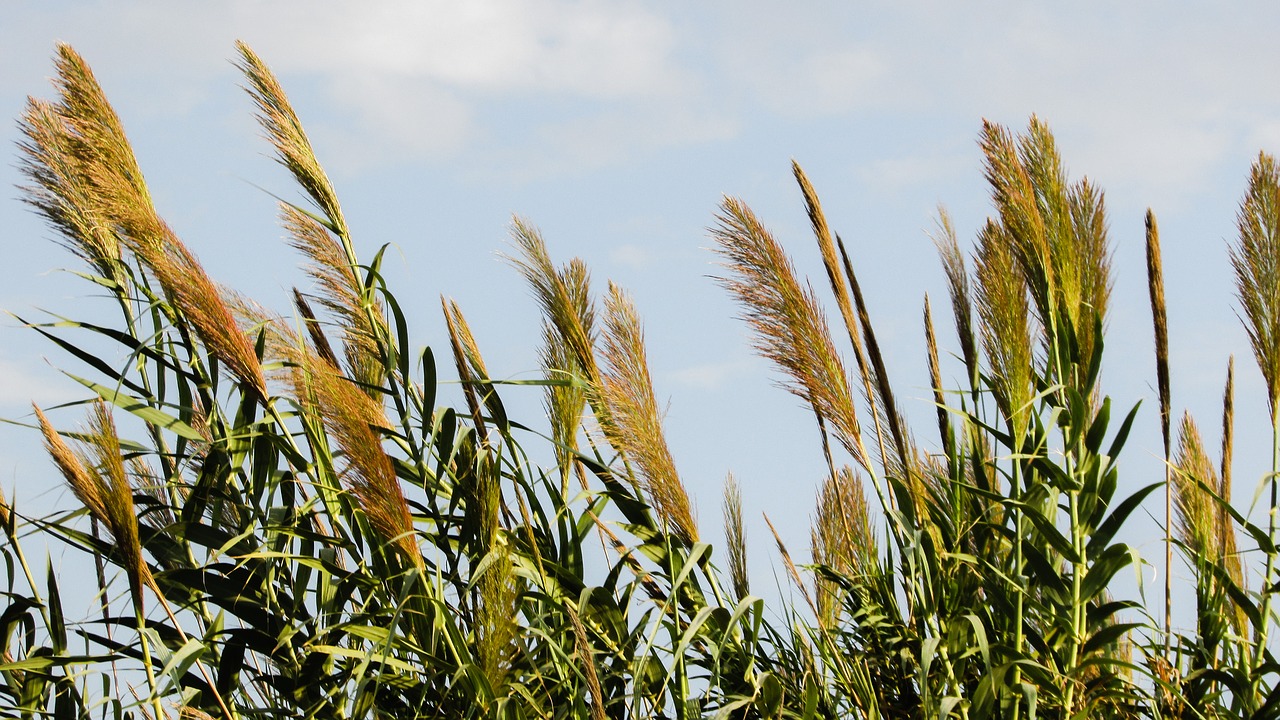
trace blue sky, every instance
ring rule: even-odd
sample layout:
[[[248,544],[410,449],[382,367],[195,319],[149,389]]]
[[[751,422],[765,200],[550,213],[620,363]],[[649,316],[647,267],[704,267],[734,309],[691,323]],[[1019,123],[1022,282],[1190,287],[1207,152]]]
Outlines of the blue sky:
[[[1280,151],[1279,10],[1262,2],[1209,7],[1194,3],[810,3],[801,8],[761,2],[249,2],[215,3],[9,2],[0,25],[0,115],[16,120],[28,95],[48,96],[54,42],[68,41],[88,59],[125,122],[161,211],[217,279],[283,311],[289,287],[305,281],[276,224],[270,191],[291,197],[289,179],[269,158],[230,60],[235,39],[247,40],[281,76],[336,186],[365,257],[390,242],[389,278],[417,329],[413,341],[443,349],[439,295],[459,301],[495,375],[527,378],[536,367],[539,319],[515,273],[498,259],[513,212],[541,227],[556,259],[585,258],[600,288],[609,277],[631,290],[646,322],[651,362],[677,461],[693,493],[705,535],[718,538],[720,485],[727,470],[740,478],[749,517],[766,511],[801,554],[822,465],[812,421],[751,351],[735,309],[709,276],[717,273],[706,229],[723,194],[743,197],[790,248],[800,269],[819,280],[822,273],[788,164],[798,159],[816,185],[833,225],[850,244],[899,393],[925,447],[934,447],[920,317],[924,293],[934,296],[944,353],[958,348],[943,315],[945,290],[928,234],[943,203],[967,242],[990,211],[975,138],[984,117],[1020,129],[1033,112],[1051,123],[1072,177],[1088,176],[1106,190],[1117,276],[1104,382],[1122,407],[1146,400],[1124,479],[1131,491],[1160,475],[1150,323],[1142,253],[1142,217],[1151,206],[1161,222],[1169,294],[1175,409],[1190,408],[1214,438],[1227,357],[1238,359],[1237,499],[1243,507],[1267,464],[1267,420],[1260,379],[1237,318],[1226,247],[1250,163],[1260,150]],[[90,288],[56,269],[75,265],[10,189],[0,197],[0,223],[6,245],[0,306],[14,312],[94,312]],[[10,320],[0,327],[0,416],[22,418],[31,399],[47,405],[77,397],[76,386],[49,366],[70,361]],[[29,431],[0,430],[0,484],[23,500],[69,504]],[[4,124],[0,186],[18,185],[13,120]],[[772,552],[762,520],[750,526],[759,573],[770,573]],[[531,392],[510,400],[536,414],[540,398]]]

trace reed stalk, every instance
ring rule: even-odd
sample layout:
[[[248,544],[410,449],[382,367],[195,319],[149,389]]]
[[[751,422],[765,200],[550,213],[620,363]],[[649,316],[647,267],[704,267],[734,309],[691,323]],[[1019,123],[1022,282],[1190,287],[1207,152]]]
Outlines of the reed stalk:
[[[1169,653],[1172,634],[1171,629],[1172,605],[1172,532],[1171,497],[1172,493],[1170,421],[1171,412],[1167,320],[1165,294],[1158,228],[1154,213],[1149,209],[1145,217],[1148,285],[1154,325],[1157,384],[1165,469],[1165,517],[1164,618],[1165,654]]]

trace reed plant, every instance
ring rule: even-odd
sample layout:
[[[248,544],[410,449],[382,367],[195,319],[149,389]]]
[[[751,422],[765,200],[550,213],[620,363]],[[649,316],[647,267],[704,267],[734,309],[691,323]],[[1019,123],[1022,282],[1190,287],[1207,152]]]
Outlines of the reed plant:
[[[855,268],[856,248],[833,229],[809,175],[792,165],[825,280],[816,291],[778,238],[742,199],[725,198],[711,227],[724,287],[739,305],[755,346],[814,417],[814,448],[823,461],[806,562],[773,533],[789,591],[773,613],[752,592],[748,553],[773,552],[746,537],[753,500],[730,474],[724,488],[725,549],[712,549],[665,432],[639,308],[625,290],[607,281],[601,294],[582,260],[558,261],[533,223],[513,220],[509,261],[528,286],[543,327],[538,380],[499,381],[483,357],[483,329],[442,296],[450,369],[440,368],[432,348],[412,346],[404,312],[381,271],[385,245],[367,261],[298,116],[266,62],[241,43],[236,61],[266,139],[301,193],[278,207],[288,243],[304,257],[310,285],[292,291],[292,319],[216,283],[157,209],[118,116],[85,61],[68,46],[57,48],[54,100],[31,99],[21,121],[25,198],[82,265],[73,272],[106,291],[117,325],[58,318],[25,323],[66,353],[89,416],[83,428],[60,431],[67,408],[33,409],[31,424],[78,506],[41,518],[0,497],[6,587],[0,612],[0,717],[68,717],[937,718],[1275,718],[1280,711],[1280,678],[1273,650],[1279,559],[1275,470],[1262,480],[1265,523],[1232,504],[1235,368],[1228,364],[1219,458],[1188,415],[1174,428],[1162,259],[1154,213],[1145,218],[1165,472],[1144,479],[1121,461],[1138,408],[1117,414],[1101,381],[1113,269],[1104,194],[1091,182],[1070,180],[1048,125],[1034,117],[1022,133],[985,122],[978,141],[994,212],[968,244],[942,209],[935,239],[947,281],[953,332],[942,332],[925,297],[922,328],[935,418],[922,433],[908,425]],[[1263,153],[1253,167],[1231,252],[1243,318],[1265,381],[1273,431],[1280,399],[1280,169]],[[1164,577],[1180,556],[1194,579],[1194,628],[1174,628],[1169,580],[1158,612],[1114,581],[1142,558],[1120,538],[1130,518],[1163,490],[1165,505]],[[57,572],[35,573],[24,547],[54,542],[95,569],[94,614],[68,620]],[[543,391],[545,419],[510,418],[504,395]],[[952,341],[964,377],[948,387],[943,368]],[[450,374],[462,391],[456,408],[442,391]]]

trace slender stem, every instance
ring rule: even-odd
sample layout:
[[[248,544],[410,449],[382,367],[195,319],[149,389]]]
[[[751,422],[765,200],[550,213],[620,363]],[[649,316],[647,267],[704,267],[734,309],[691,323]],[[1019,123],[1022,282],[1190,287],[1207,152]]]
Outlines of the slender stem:
[[[140,639],[141,653],[143,657],[143,663],[148,683],[150,699],[152,703],[156,720],[162,720],[167,717],[161,704],[155,674],[152,665],[152,658],[149,646],[149,641],[144,619],[140,607],[135,606],[135,615]]]
[[[1084,604],[1081,597],[1084,574],[1087,569],[1085,539],[1079,531],[1079,492],[1074,490],[1069,493],[1070,503],[1070,517],[1073,544],[1076,557],[1073,561],[1071,594],[1070,627],[1071,636],[1068,667],[1074,675],[1080,661],[1080,650],[1084,641]],[[1073,677],[1068,681],[1066,689],[1065,710],[1070,714],[1074,708],[1074,694],[1076,683]]]
[[[1024,531],[1024,514],[1020,507],[1014,505],[1012,509],[1015,515],[1014,555],[1015,569],[1014,578],[1018,585],[1016,592],[1014,622],[1014,641],[1013,650],[1015,659],[1020,659],[1024,652],[1025,639],[1024,634],[1025,595],[1023,543]],[[1014,704],[1012,718],[1016,720],[1021,716],[1021,693],[1019,689],[1022,682],[1021,664],[1015,664],[1013,670]],[[1016,459],[1012,466],[1010,482],[1010,494],[1015,503],[1022,498],[1021,486],[1022,476],[1019,472],[1020,464]]]
[[[1268,535],[1270,547],[1266,555],[1266,567],[1261,590],[1262,596],[1262,606],[1257,629],[1251,686],[1255,700],[1261,680],[1260,670],[1263,663],[1268,639],[1273,591],[1273,575],[1276,568],[1277,554],[1275,547],[1277,540],[1277,472],[1280,467],[1278,455],[1280,451],[1280,419],[1273,405],[1272,418],[1272,458],[1270,480],[1270,503],[1268,513]]]

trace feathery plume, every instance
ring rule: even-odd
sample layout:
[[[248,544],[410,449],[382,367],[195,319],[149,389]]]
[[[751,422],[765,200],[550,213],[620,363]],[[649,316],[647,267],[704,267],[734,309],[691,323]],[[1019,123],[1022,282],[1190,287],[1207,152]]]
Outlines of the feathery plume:
[[[1220,479],[1222,487],[1222,498],[1229,498],[1231,494],[1234,435],[1234,355],[1229,360],[1223,399],[1222,444],[1221,451]],[[1231,520],[1225,508],[1220,508],[1220,512],[1225,516],[1219,520],[1221,524],[1228,527]]]
[[[505,257],[526,280],[543,313],[543,346],[540,352],[541,363],[549,378],[570,381],[564,385],[548,385],[544,399],[550,420],[558,466],[562,476],[562,491],[568,492],[568,478],[578,446],[578,434],[585,409],[589,402],[601,427],[607,427],[610,421],[608,410],[592,392],[600,383],[600,372],[595,355],[596,330],[595,308],[590,293],[590,276],[585,264],[577,257],[559,269],[552,262],[545,243],[538,230],[520,218],[514,218],[511,235],[518,254]],[[580,478],[585,488],[586,477],[580,474]]]
[[[774,362],[789,379],[782,386],[810,405],[833,429],[837,440],[867,470],[872,467],[857,418],[848,374],[832,342],[827,323],[811,287],[801,286],[790,261],[779,244],[744,203],[733,198],[723,200],[712,235],[731,275],[718,281],[736,297],[745,312],[744,318],[755,331],[754,347],[764,357]]]
[[[1252,167],[1247,192],[1237,215],[1239,244],[1230,249],[1231,260],[1236,274],[1238,295],[1244,315],[1243,319],[1257,361],[1266,383],[1271,421],[1274,428],[1280,419],[1277,414],[1280,403],[1280,172],[1272,155],[1261,153]]]
[[[303,339],[285,331],[271,335],[272,351],[284,359],[289,367],[285,377],[300,405],[319,417],[328,433],[345,457],[344,480],[351,489],[374,531],[420,571],[425,566],[416,538],[412,516],[390,458],[384,450],[377,430],[391,428],[383,408],[351,380],[341,375],[339,369],[306,345]],[[272,327],[279,329],[281,323],[275,322]]]
[[[488,375],[469,327],[456,303],[441,296],[441,302],[456,368],[463,388],[463,392],[478,433],[481,438],[487,437],[487,431],[483,416],[483,406],[477,390],[477,382],[487,379]]]
[[[18,144],[23,155],[20,170],[32,184],[23,187],[24,199],[55,230],[63,237],[64,246],[90,264],[99,275],[115,283],[119,292],[123,292],[126,276],[120,264],[121,251],[119,241],[95,204],[89,179],[83,176],[83,167],[76,157],[78,147],[82,141],[69,120],[53,104],[31,98],[20,121],[20,129],[26,139]]]
[[[1178,537],[1192,553],[1211,562],[1221,562],[1235,583],[1242,582],[1243,572],[1238,553],[1235,532],[1230,516],[1205,489],[1206,487],[1225,502],[1230,503],[1230,492],[1205,451],[1201,435],[1189,413],[1184,416],[1181,426],[1178,451],[1174,464],[1176,472],[1174,478]]]
[[[265,377],[253,342],[236,322],[232,307],[237,301],[210,279],[196,258],[157,216],[155,224],[150,226],[161,240],[155,243],[139,241],[133,232],[126,236],[134,253],[145,263],[162,286],[173,305],[182,313],[208,351],[222,363],[233,378],[245,389],[264,401],[268,396]]]
[[[317,159],[299,118],[292,107],[282,87],[275,76],[257,54],[245,42],[237,41],[236,46],[241,57],[237,65],[250,84],[245,89],[258,108],[258,120],[277,152],[279,162],[291,172],[298,183],[325,216],[328,228],[341,237],[347,238],[348,231],[335,191]],[[349,254],[346,264],[353,268],[356,264],[354,254]]]
[[[786,567],[788,575],[800,592],[810,609],[816,617],[821,617],[817,606],[797,570],[789,552],[786,547],[781,537],[766,514],[761,513],[773,536],[777,547]]]
[[[1007,233],[1010,248],[1033,299],[1039,319],[1047,327],[1053,311],[1056,282],[1054,275],[1048,233],[1037,202],[1037,192],[1030,176],[1020,157],[1013,136],[1003,127],[985,120],[980,145],[986,159],[985,175],[991,188],[1001,225]]]
[[[477,652],[482,670],[490,684],[495,690],[504,684],[511,668],[511,662],[515,649],[514,643],[518,630],[516,613],[519,594],[509,550],[503,547],[492,550],[496,555],[478,581],[480,601],[477,611],[476,636]]]
[[[686,489],[680,479],[663,432],[661,418],[648,367],[642,327],[639,317],[630,298],[613,283],[609,283],[605,304],[605,328],[602,354],[604,366],[598,392],[611,420],[600,427],[612,446],[620,451],[640,476],[640,483],[661,518],[686,542],[697,542],[698,534]]]
[[[237,66],[249,82],[245,89],[255,103],[259,123],[276,151],[277,161],[287,169],[320,212],[321,218],[286,203],[281,203],[281,217],[292,246],[311,260],[307,270],[317,284],[322,304],[336,318],[341,329],[348,375],[370,396],[375,396],[386,377],[386,367],[380,350],[389,334],[384,308],[358,275],[359,264],[335,190],[317,158],[300,120],[278,80],[257,54],[246,43],[237,41],[240,57]]]
[[[596,332],[594,310],[590,298],[588,284],[589,280],[584,267],[579,263],[558,271],[551,260],[544,241],[537,230],[519,217],[513,220],[512,237],[520,256],[505,257],[526,279],[547,320],[556,330],[588,380],[596,383],[600,376],[594,354]]]
[[[1224,503],[1230,503],[1232,496],[1232,481],[1231,472],[1233,456],[1234,422],[1234,359],[1232,355],[1229,360],[1223,400],[1223,428],[1220,471],[1216,490]],[[1234,521],[1228,508],[1220,504],[1216,508],[1216,526],[1218,534],[1218,546],[1231,552],[1230,557],[1224,556],[1223,560],[1230,578],[1243,589],[1245,580],[1240,556],[1236,552],[1236,542]],[[1243,610],[1236,608],[1236,628],[1240,631],[1244,626],[1244,619],[1240,616]]]
[[[932,237],[941,259],[948,284],[948,288],[957,334],[970,383],[976,381],[978,374],[978,359],[975,337],[969,276],[964,256],[960,248],[951,218],[945,208],[939,207],[938,230]]]
[[[723,515],[729,570],[735,598],[740,601],[750,594],[749,580],[746,562],[747,557],[745,532],[742,511],[742,496],[740,487],[734,475],[730,473],[725,477]]]
[[[99,399],[91,407],[81,452],[74,451],[61,437],[38,406],[32,406],[39,424],[46,450],[73,492],[89,512],[107,531],[114,540],[119,560],[126,572],[135,609],[142,613],[144,585],[160,593],[143,557],[137,519],[133,503],[133,487],[127,478],[114,421],[104,402]]]
[[[1073,274],[1079,289],[1078,307],[1074,320],[1082,358],[1091,358],[1095,345],[1102,339],[1094,336],[1106,320],[1113,283],[1111,271],[1111,253],[1103,193],[1084,177],[1069,189],[1067,198],[1072,220],[1070,240],[1063,244],[1067,251],[1062,253],[1076,269]]]
[[[578,445],[578,436],[587,402],[587,389],[582,377],[574,368],[580,367],[560,333],[549,323],[543,323],[543,344],[540,350],[540,362],[548,379],[562,381],[562,384],[548,385],[545,390],[544,405],[550,424],[557,464],[561,477],[561,492],[567,495],[570,475]]]
[[[1026,280],[1016,267],[1014,242],[1005,228],[989,220],[980,233],[975,261],[976,301],[983,347],[991,368],[991,384],[996,403],[1016,436],[1020,437],[1025,429],[1032,395],[1032,348],[1028,317]]]
[[[575,649],[583,668],[591,698],[591,710],[592,720],[606,720],[607,716],[603,704],[604,698],[595,664],[594,657],[585,628],[578,613],[571,603],[566,603],[564,607],[570,620],[575,639]]]
[[[1162,435],[1166,460],[1171,456],[1170,417],[1171,411],[1167,317],[1161,253],[1158,228],[1154,213],[1148,208],[1145,221],[1146,231],[1146,252],[1149,292],[1154,324],[1157,378]]]
[[[862,574],[867,567],[876,564],[877,551],[875,539],[870,526],[867,503],[861,479],[850,466],[845,466],[833,475],[828,475],[823,482],[811,528],[811,551],[814,561],[844,575]],[[820,619],[828,627],[834,623],[839,612],[837,588],[827,580],[815,578],[815,590]]]
[[[60,100],[53,104],[32,101],[29,106],[25,173],[34,181],[29,198],[45,216],[59,227],[78,252],[107,277],[122,281],[117,263],[122,242],[151,272],[176,310],[184,316],[203,344],[246,389],[265,399],[265,381],[252,343],[237,327],[218,287],[208,278],[198,261],[157,213],[119,119],[85,61],[67,45],[58,46],[56,87]]]
[[[817,242],[830,285],[852,346],[859,373],[863,381],[866,400],[876,421],[876,436],[881,439],[882,429],[878,423],[880,414],[872,388],[872,373],[868,363],[858,319],[855,315],[854,305],[849,286],[837,252],[835,237],[829,227],[815,189],[799,164],[793,160],[792,165],[793,174],[801,189],[815,238]],[[879,441],[883,448],[883,439]]]
[[[281,222],[288,235],[290,245],[310,260],[305,269],[314,281],[321,306],[335,319],[340,329],[347,372],[372,396],[385,380],[385,368],[379,348],[389,333],[384,308],[366,289],[352,258],[330,230],[311,216],[290,205],[281,203]]]
[[[1070,329],[1083,363],[1088,363],[1094,351],[1096,328],[1104,323],[1111,286],[1109,249],[1103,195],[1085,179],[1069,187],[1052,134],[1044,122],[1032,115],[1027,133],[1015,138],[1002,127],[986,121],[980,143],[986,159],[986,173],[999,214],[999,224],[1011,241],[1011,247],[1043,330],[1050,346],[1057,344],[1050,334]]]

